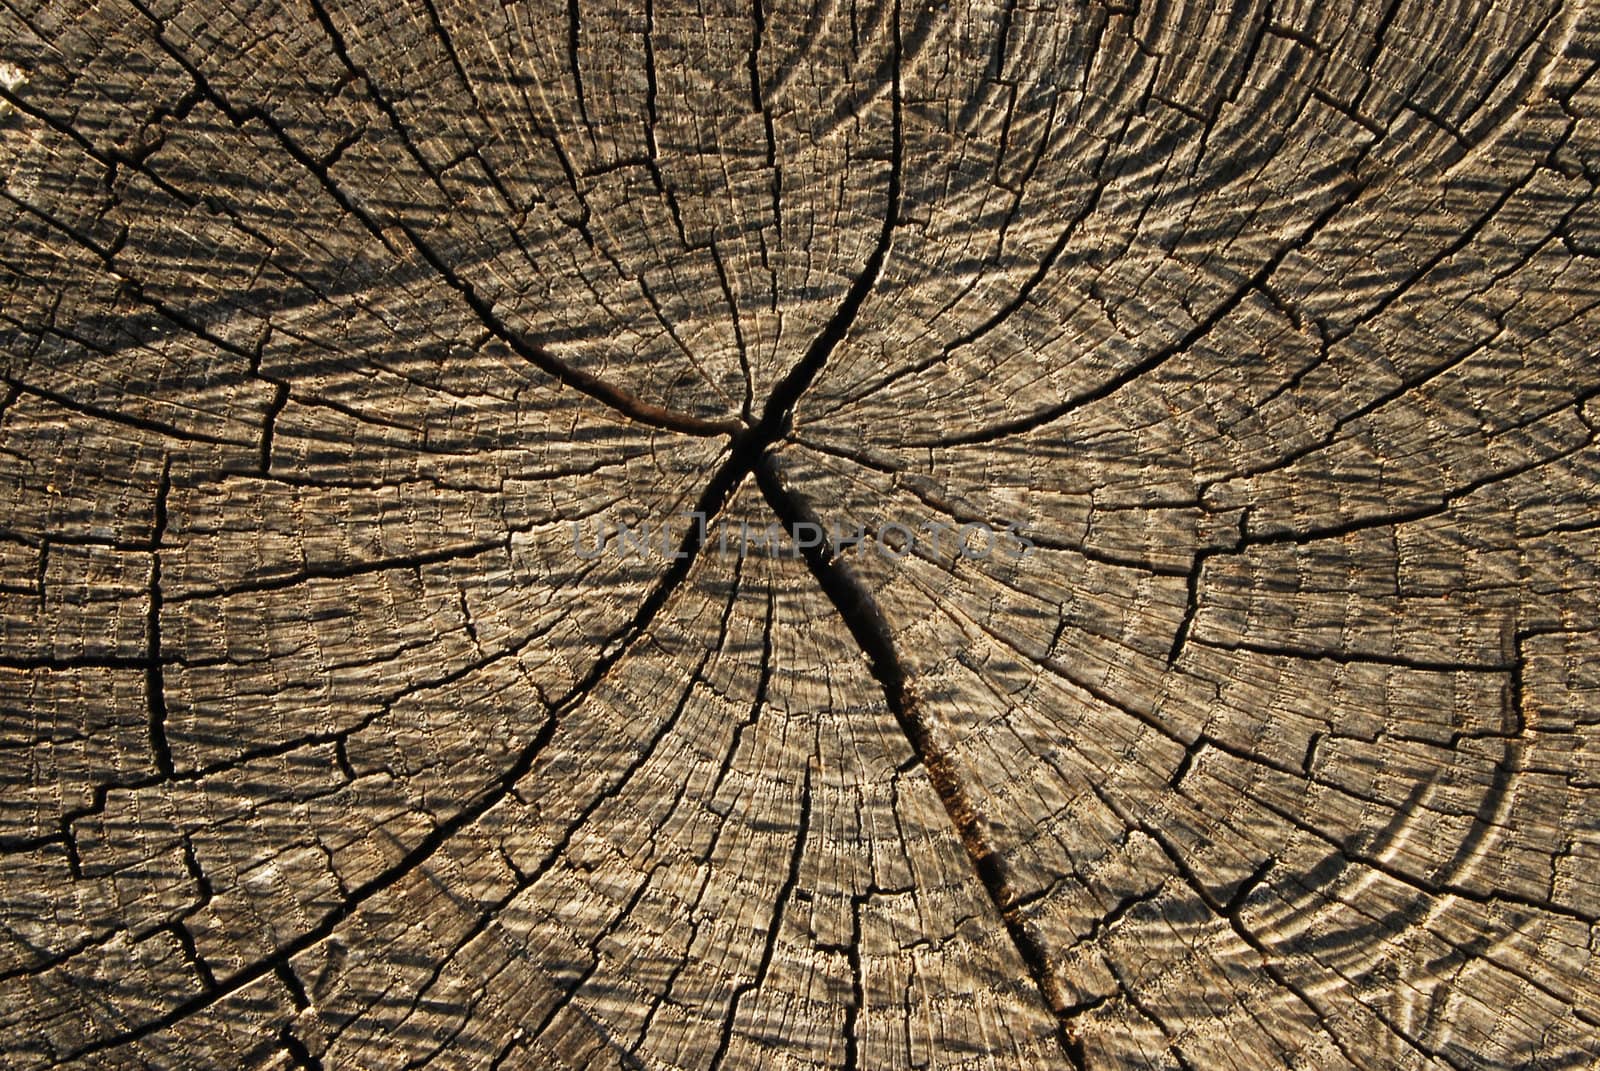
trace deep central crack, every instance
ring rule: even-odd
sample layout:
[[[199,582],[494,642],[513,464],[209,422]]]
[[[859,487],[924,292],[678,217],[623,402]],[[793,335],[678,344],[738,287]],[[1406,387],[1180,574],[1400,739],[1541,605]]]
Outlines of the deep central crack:
[[[966,788],[967,781],[957,759],[935,733],[895,647],[890,624],[867,586],[825,540],[801,540],[800,531],[822,532],[820,518],[802,496],[786,486],[775,456],[767,452],[757,461],[756,478],[766,500],[790,532],[813,575],[869,661],[870,670],[883,689],[889,709],[929,778],[984,886],[1043,999],[1056,1018],[1059,1041],[1067,1057],[1080,1071],[1084,1068],[1083,1047],[1070,1028],[1065,1001],[1051,977],[1044,947],[1017,908],[1005,860],[991,842],[987,823]]]
[[[1083,1046],[1072,1031],[1066,1002],[1050,974],[1044,946],[1018,910],[1005,861],[991,842],[988,825],[968,791],[959,763],[933,730],[896,649],[890,624],[865,583],[839,558],[827,540],[802,539],[799,531],[822,532],[819,517],[809,503],[786,485],[774,451],[791,432],[796,407],[846,337],[882,273],[901,208],[903,144],[901,112],[901,44],[896,3],[893,18],[891,155],[883,223],[871,254],[842,301],[800,359],[773,389],[757,422],[732,434],[729,456],[709,482],[695,509],[701,521],[686,534],[678,555],[624,631],[612,657],[598,663],[587,684],[592,687],[648,627],[655,614],[686,577],[712,523],[745,479],[753,475],[768,505],[792,536],[813,576],[866,657],[893,716],[931,782],[976,872],[1041,996],[1055,1018],[1060,1048],[1075,1068],[1084,1069]]]
[[[848,334],[882,272],[901,210],[903,151],[900,74],[902,54],[898,2],[892,18],[891,155],[883,222],[872,252],[842,301],[800,359],[773,389],[757,422],[732,434],[729,456],[709,482],[695,509],[701,521],[686,534],[678,556],[641,606],[610,659],[600,661],[587,684],[592,687],[648,627],[655,614],[686,577],[712,523],[745,479],[753,475],[768,505],[792,536],[813,576],[869,662],[871,672],[884,691],[887,704],[919,763],[923,766],[976,872],[1041,996],[1055,1018],[1060,1048],[1075,1068],[1084,1069],[1083,1046],[1072,1030],[1065,1000],[1050,974],[1044,946],[1018,910],[1005,861],[991,842],[988,825],[968,791],[958,762],[933,730],[896,649],[890,624],[865,583],[839,558],[827,540],[800,539],[802,525],[811,533],[824,530],[812,505],[786,485],[774,451],[791,432],[796,407]]]

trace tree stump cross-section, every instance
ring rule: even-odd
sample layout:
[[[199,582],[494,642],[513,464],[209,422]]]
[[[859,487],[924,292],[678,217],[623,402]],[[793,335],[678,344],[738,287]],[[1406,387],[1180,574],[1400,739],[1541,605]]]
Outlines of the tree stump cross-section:
[[[384,0],[13,0],[0,16],[0,1022],[0,1066],[108,1068],[1550,1069],[1600,1067],[1600,255],[1600,14],[1584,2],[1170,3]]]

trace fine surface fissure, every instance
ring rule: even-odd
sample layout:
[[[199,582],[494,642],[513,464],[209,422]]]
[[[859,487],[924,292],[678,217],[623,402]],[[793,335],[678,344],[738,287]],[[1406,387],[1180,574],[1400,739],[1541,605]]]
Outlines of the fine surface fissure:
[[[1110,6],[697,3],[564,0],[547,13],[467,0],[262,7],[242,22],[213,0],[72,7],[19,0],[0,11],[0,871],[0,1012],[8,1066],[372,1068],[962,1067],[977,1071],[1588,1067],[1600,1018],[1595,923],[1600,408],[1597,180],[1600,22],[1584,2]]]

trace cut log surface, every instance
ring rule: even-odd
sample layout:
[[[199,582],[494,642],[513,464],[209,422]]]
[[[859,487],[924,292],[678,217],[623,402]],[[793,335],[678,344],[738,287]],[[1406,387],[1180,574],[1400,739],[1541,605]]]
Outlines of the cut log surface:
[[[6,0],[0,22],[0,1064],[13,1068],[1270,1069],[1573,1069],[1600,1066],[1600,44],[1600,11],[1577,0],[894,2],[666,0]]]

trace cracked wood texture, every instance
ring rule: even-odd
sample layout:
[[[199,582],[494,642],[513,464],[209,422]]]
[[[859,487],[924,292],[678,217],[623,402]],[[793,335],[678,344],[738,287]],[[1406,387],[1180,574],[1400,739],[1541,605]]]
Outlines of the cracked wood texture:
[[[0,1032],[8,1067],[142,1068],[1585,1068],[1600,1060],[1600,369],[1597,364],[1600,13],[1580,0],[956,2],[317,0],[6,0],[0,11],[0,340]],[[889,522],[1013,525],[1037,546],[1022,558],[924,546],[903,558],[830,540],[799,555],[724,553],[716,538],[745,524],[879,529]],[[663,519],[695,508],[712,519],[663,553],[578,555],[573,526]]]

